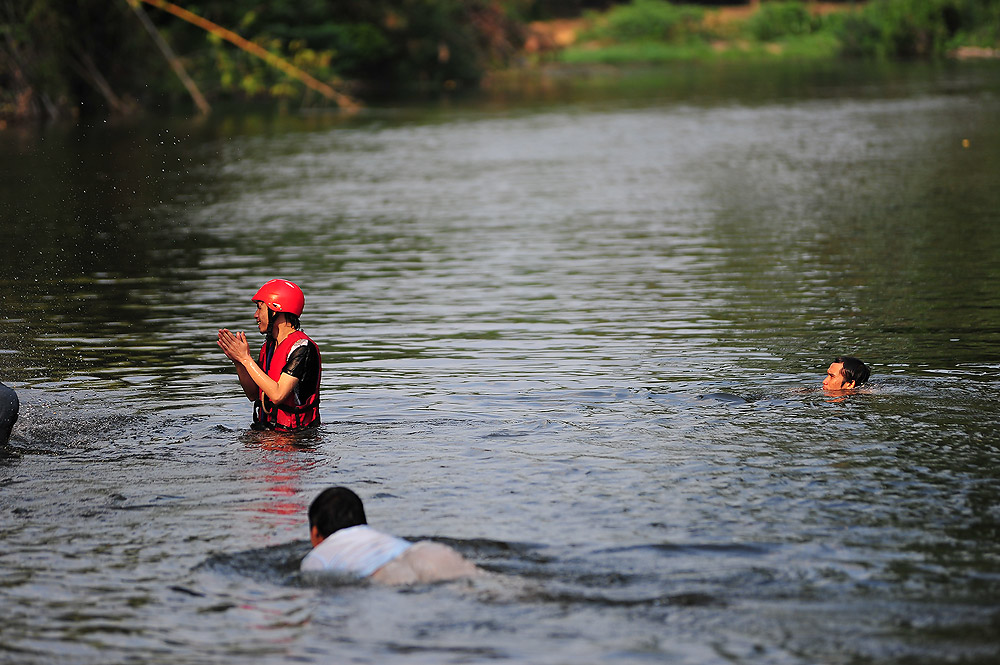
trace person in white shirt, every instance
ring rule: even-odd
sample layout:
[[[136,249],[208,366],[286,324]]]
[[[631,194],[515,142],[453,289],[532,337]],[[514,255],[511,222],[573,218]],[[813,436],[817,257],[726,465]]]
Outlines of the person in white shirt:
[[[420,541],[415,543],[380,532],[368,526],[361,499],[350,489],[343,487],[333,487],[325,490],[314,499],[308,511],[310,538],[313,548],[303,559],[301,567],[302,572],[316,572],[329,571],[355,575],[388,585],[400,585],[435,582],[478,576],[482,571],[450,547],[431,541]]]

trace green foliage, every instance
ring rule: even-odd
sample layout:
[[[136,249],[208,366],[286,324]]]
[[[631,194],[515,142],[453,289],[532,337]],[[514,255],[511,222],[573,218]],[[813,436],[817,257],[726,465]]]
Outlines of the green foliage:
[[[890,58],[939,57],[964,44],[996,48],[1000,45],[1000,0],[874,0],[858,8],[846,6],[840,11],[820,16],[812,13],[808,4],[798,0],[763,1],[744,23],[720,21],[716,14],[704,15],[701,11],[659,0],[634,0],[631,4],[615,6],[604,14],[592,13],[585,17],[594,26],[580,36],[581,43],[564,51],[559,58],[565,62],[596,62],[659,61],[713,58],[773,58],[818,59],[841,55]]]
[[[205,17],[224,26],[240,25],[243,37],[279,46],[302,40],[315,52],[329,54],[332,74],[383,86],[409,85],[416,81],[438,86],[447,81],[476,82],[490,65],[510,57],[519,43],[519,24],[508,18],[503,5],[496,0],[343,0],[333,3],[317,0],[275,0],[263,5],[257,0],[216,0],[203,7]],[[175,25],[171,28],[174,38],[185,45],[183,51],[198,53],[204,38],[188,27]],[[515,9],[524,3],[519,0],[508,0]],[[233,54],[233,61],[245,60],[243,55]],[[240,64],[244,68],[255,68],[252,64]]]
[[[683,40],[699,33],[704,13],[702,9],[688,5],[675,5],[663,0],[633,0],[630,4],[616,6],[608,12],[603,22],[598,23],[592,31],[586,34],[584,38],[610,41],[620,43],[648,41],[670,42]]]
[[[838,33],[844,54],[851,56],[907,58],[940,56],[958,43],[963,35],[975,35],[987,45],[996,45],[1000,32],[1000,4],[993,0],[873,0],[859,13],[846,17]]]
[[[871,17],[856,13],[852,13],[843,19],[837,31],[838,36],[841,43],[841,54],[850,57],[870,57],[885,53],[883,46],[884,40],[882,29]]]
[[[217,98],[222,97],[292,99],[302,96],[302,86],[261,59],[241,51],[215,35],[205,35],[209,47],[197,58],[190,61],[198,72],[215,72],[215,77],[201,76],[204,92]],[[258,45],[290,62],[295,66],[321,80],[331,80],[334,76],[331,64],[334,54],[330,51],[317,51],[307,47],[304,40],[293,40],[286,44],[280,38],[255,39]]]
[[[674,43],[647,41],[608,45],[598,49],[590,48],[570,48],[563,53],[560,60],[568,64],[616,64],[677,62],[701,60],[712,57],[711,46],[703,42]]]
[[[422,85],[437,86],[477,82],[488,68],[507,61],[520,45],[520,25],[509,17],[506,8],[523,12],[531,3],[527,0],[268,0],[177,0],[185,9],[236,33],[324,81],[336,83],[342,76],[387,87]],[[165,106],[188,95],[126,0],[0,0],[0,118],[71,114],[80,109],[123,114],[139,106]],[[208,98],[299,98],[304,94],[304,86],[253,55],[166,12],[144,5],[143,9]]]
[[[839,55],[840,43],[833,31],[825,30],[820,30],[807,35],[788,36],[781,39],[781,57],[802,61],[811,60],[835,59]]]
[[[995,48],[1000,47],[1000,2],[993,0],[966,0],[962,3],[961,22],[956,31],[956,40],[966,45]]]
[[[720,22],[715,14],[709,16],[700,8],[669,4],[661,0],[634,0],[633,4],[618,6],[603,16],[594,14],[589,17],[595,27],[581,37],[582,45],[565,50],[560,60],[570,63],[592,63],[657,62],[714,59],[768,60],[780,57],[802,59],[828,58],[836,55],[838,43],[829,26],[835,25],[835,20],[821,20],[811,14],[805,4],[796,0],[767,2],[745,22]]]
[[[796,0],[776,1],[762,3],[758,11],[753,14],[748,20],[745,27],[749,35],[761,41],[773,41],[783,37],[805,35],[812,33],[819,23],[811,14],[803,2]]]
[[[838,55],[839,42],[834,35],[828,32],[819,32],[808,35],[794,36],[782,38],[780,47],[775,48],[764,42],[755,41],[712,44],[708,42],[692,41],[672,43],[648,41],[608,45],[597,48],[569,48],[560,56],[560,61],[570,64],[597,64],[656,63],[715,60],[768,61],[780,58],[800,60],[818,60],[834,58]]]
[[[420,86],[436,88],[476,83],[487,70],[508,64],[518,53],[526,19],[579,14],[590,0],[228,0],[179,0],[178,4],[254,42],[319,79],[334,84],[343,78],[368,87],[393,88]],[[800,0],[765,0],[744,26],[701,8],[659,0],[634,0],[627,4],[614,4],[606,13],[586,15],[593,27],[579,38],[593,43],[569,48],[561,55],[565,61],[612,62],[741,57],[825,57],[837,43],[842,54],[867,57],[937,57],[962,44],[992,47],[1000,46],[1000,0],[872,0],[861,7],[818,18]],[[0,117],[73,116],[88,112],[122,114],[138,108],[189,102],[189,96],[125,0],[0,0]],[[301,99],[306,87],[258,58],[166,12],[144,5],[144,10],[209,99]]]

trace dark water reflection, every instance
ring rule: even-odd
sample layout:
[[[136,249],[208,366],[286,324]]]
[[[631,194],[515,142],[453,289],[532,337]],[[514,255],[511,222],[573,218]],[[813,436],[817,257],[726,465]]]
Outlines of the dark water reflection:
[[[7,241],[0,335],[0,379],[19,389],[23,413],[9,445],[0,452],[1,662],[483,662],[994,662],[1000,647],[1000,437],[1000,188],[1000,71],[994,66],[758,69],[727,66],[537,79],[480,96],[388,104],[356,117],[247,115],[0,135],[0,226]],[[214,341],[215,328],[253,325],[249,296],[261,281],[279,274],[307,287],[305,326],[325,355],[323,427],[298,440],[246,430],[250,411]],[[335,579],[319,586],[296,572],[307,545],[303,510],[317,491],[334,482],[358,489],[375,524],[406,537],[444,539],[492,573],[486,580],[400,591]],[[832,356],[850,351],[874,364],[871,390],[841,400],[815,390]],[[746,401],[698,398],[721,391]]]

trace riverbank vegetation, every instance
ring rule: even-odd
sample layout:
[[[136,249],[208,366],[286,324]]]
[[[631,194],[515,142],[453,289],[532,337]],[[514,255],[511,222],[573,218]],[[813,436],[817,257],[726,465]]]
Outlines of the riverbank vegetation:
[[[744,7],[707,8],[696,5],[670,3],[665,0],[633,0],[602,13],[588,12],[577,22],[572,39],[564,39],[564,46],[547,57],[565,63],[615,63],[730,58],[935,58],[969,54],[996,55],[1000,40],[1000,3],[990,0],[873,0],[864,4],[774,0]]]
[[[1000,3],[995,0],[874,0],[857,4],[772,0],[724,7],[645,0],[627,2],[570,0],[303,0],[182,0],[177,4],[161,0],[0,0],[0,126],[13,119],[81,117],[87,115],[126,115],[143,110],[170,110],[194,103],[205,113],[214,102],[282,99],[299,105],[328,104],[350,105],[350,96],[420,87],[435,90],[474,86],[490,71],[540,63],[614,63],[723,58],[940,58],[956,53],[996,54],[1000,39]]]

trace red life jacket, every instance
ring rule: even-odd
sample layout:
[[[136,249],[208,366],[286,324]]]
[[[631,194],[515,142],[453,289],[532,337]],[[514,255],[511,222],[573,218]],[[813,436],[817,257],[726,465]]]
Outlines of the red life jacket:
[[[321,369],[321,359],[318,348],[313,341],[301,331],[293,331],[274,350],[268,362],[267,355],[267,342],[261,347],[258,364],[272,380],[278,381],[293,346],[298,340],[304,339],[314,348],[319,366],[317,370],[315,389],[305,404],[297,404],[294,390],[283,402],[275,404],[261,390],[254,406],[254,424],[281,431],[291,431],[319,424],[319,393]]]

